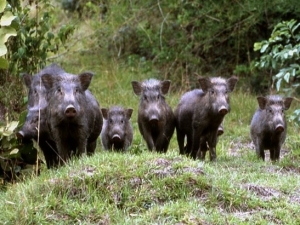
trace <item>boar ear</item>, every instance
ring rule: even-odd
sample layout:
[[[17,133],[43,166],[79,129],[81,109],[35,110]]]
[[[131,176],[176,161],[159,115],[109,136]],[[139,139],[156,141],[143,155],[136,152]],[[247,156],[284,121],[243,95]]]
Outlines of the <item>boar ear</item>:
[[[164,80],[166,81],[162,81],[161,84],[161,91],[163,95],[166,95],[168,92],[170,87],[171,81],[169,80]]]
[[[129,120],[131,118],[133,111],[133,109],[132,108],[128,108],[127,110],[126,108],[126,116]]]
[[[89,86],[91,81],[94,74],[90,72],[86,72],[82,73],[78,75],[82,88],[84,91],[88,89]]]
[[[227,82],[229,91],[232,92],[233,91],[238,80],[238,78],[234,76],[233,76],[231,77],[227,80]]]
[[[205,91],[205,94],[208,90],[212,85],[212,84],[209,78],[203,77],[199,77],[198,81],[200,84],[200,86],[204,93]]]
[[[42,82],[47,90],[48,90],[52,88],[55,81],[55,77],[50,74],[43,74],[41,77]]]
[[[101,113],[102,111],[103,118],[107,120],[108,118],[108,109],[106,108],[101,108]]]
[[[32,76],[29,74],[23,74],[22,77],[25,84],[27,88],[30,88],[32,81]]]
[[[137,95],[141,95],[142,92],[141,83],[137,81],[133,81],[131,82],[133,89],[134,93]]]
[[[261,110],[265,109],[267,103],[267,99],[264,97],[261,96],[257,97],[257,99],[260,109],[263,109]]]
[[[288,110],[289,109],[293,99],[292,97],[288,97],[284,99],[284,106],[285,108],[283,109]]]

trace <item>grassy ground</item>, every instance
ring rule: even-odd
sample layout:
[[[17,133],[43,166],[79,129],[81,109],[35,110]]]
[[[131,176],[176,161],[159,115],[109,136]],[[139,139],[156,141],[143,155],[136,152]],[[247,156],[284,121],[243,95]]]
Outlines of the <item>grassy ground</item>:
[[[217,149],[217,161],[213,163],[197,161],[179,155],[175,133],[171,141],[169,150],[165,155],[147,151],[145,143],[139,133],[136,121],[139,98],[134,96],[130,81],[135,80],[142,80],[151,76],[156,78],[157,74],[143,74],[141,66],[127,66],[117,61],[104,59],[98,55],[102,53],[93,54],[83,51],[77,51],[57,59],[66,71],[76,74],[88,70],[96,72],[90,88],[103,107],[119,104],[134,109],[132,120],[134,131],[134,139],[133,144],[127,153],[104,152],[99,141],[95,156],[76,159],[60,169],[50,170],[43,169],[40,176],[28,179],[24,182],[10,186],[7,190],[0,193],[0,218],[1,224],[111,224],[228,224],[300,224],[300,200],[299,151],[299,129],[289,122],[288,137],[282,151],[280,162],[271,163],[268,159],[264,162],[257,159],[250,140],[249,123],[257,105],[255,96],[246,93],[239,84],[236,91],[231,96],[232,112],[225,117],[225,133],[220,137]],[[177,104],[184,88],[178,89],[173,88],[166,101],[174,108]]]

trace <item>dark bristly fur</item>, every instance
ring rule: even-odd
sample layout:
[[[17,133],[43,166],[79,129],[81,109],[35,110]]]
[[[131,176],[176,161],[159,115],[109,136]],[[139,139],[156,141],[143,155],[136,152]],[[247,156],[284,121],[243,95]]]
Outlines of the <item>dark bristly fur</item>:
[[[44,85],[41,80],[42,74],[50,74],[54,76],[59,76],[65,73],[65,72],[62,68],[55,64],[51,64],[50,66],[46,67],[37,74],[33,76],[27,74],[23,75],[24,82],[28,89],[28,93],[27,114],[26,119],[24,124],[20,130],[17,134],[18,138],[22,140],[22,142],[28,142],[32,139],[37,141],[45,157],[47,168],[51,168],[58,164],[58,157],[56,148],[55,144],[48,134],[48,128],[46,122],[46,108],[48,107],[48,103],[46,99],[47,91]]]
[[[128,149],[132,142],[133,138],[133,129],[130,120],[133,110],[134,109],[126,109],[120,106],[113,106],[108,109],[106,108],[101,108],[104,120],[103,128],[101,134],[101,139],[104,149],[109,150],[120,150],[124,151]]]
[[[59,156],[60,165],[65,162],[74,154],[78,157],[84,153],[90,155],[94,153],[96,146],[96,140],[100,134],[102,127],[103,121],[98,102],[89,90],[86,90],[90,84],[93,74],[86,72],[87,73],[82,73],[77,76],[70,74],[64,74],[61,76],[54,76],[50,74],[44,74],[42,77],[42,81],[48,93],[47,96],[48,105],[46,113],[50,136],[55,141]]]
[[[174,132],[175,126],[174,115],[172,110],[168,104],[166,103],[164,95],[168,93],[169,88],[171,82],[167,80],[165,81],[161,81],[154,79],[149,79],[141,83],[136,81],[132,81],[132,86],[135,94],[140,96],[140,102],[138,112],[138,124],[140,132],[147,144],[148,150],[155,150],[159,152],[166,152],[168,148],[170,140]]]
[[[287,126],[285,118],[284,111],[289,109],[293,98],[284,98],[280,96],[276,95],[272,95],[264,97],[257,97],[259,107],[253,116],[250,126],[251,137],[255,146],[257,156],[265,160],[265,155],[264,150],[270,149],[270,157],[272,161],[279,160],[281,147],[284,142],[286,138]]]
[[[220,78],[201,78],[198,79],[201,89],[195,89],[184,94],[174,112],[176,121],[177,140],[178,142],[180,153],[190,155],[195,159],[199,157],[204,160],[205,158],[206,152],[209,148],[210,154],[210,160],[216,160],[216,149],[218,130],[222,131],[222,126],[221,124],[226,114],[230,111],[229,98],[229,93],[233,91],[238,79],[236,77],[232,77],[227,80]],[[185,147],[184,142],[185,136],[187,139],[187,143]]]

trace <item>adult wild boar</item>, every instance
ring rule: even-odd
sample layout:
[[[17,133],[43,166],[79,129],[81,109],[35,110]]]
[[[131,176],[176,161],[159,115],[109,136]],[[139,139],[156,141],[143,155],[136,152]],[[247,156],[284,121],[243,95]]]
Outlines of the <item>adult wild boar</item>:
[[[206,152],[209,148],[210,156],[210,160],[216,160],[216,152],[217,138],[223,131],[222,122],[225,116],[230,110],[229,97],[229,93],[233,91],[238,79],[234,76],[226,80],[226,79],[218,77],[209,78],[201,77],[198,79],[201,89],[195,89],[184,94],[176,108],[174,114],[175,114],[177,138],[179,149],[181,154],[186,154],[190,155],[195,159],[198,157],[203,160],[205,159]],[[184,146],[184,140],[186,136],[187,142],[186,146]]]
[[[154,79],[150,79],[142,82],[132,81],[132,85],[134,93],[140,97],[140,101],[138,109],[138,124],[139,130],[147,144],[148,150],[155,150],[159,152],[166,152],[168,148],[170,140],[174,132],[175,126],[174,121],[174,115],[172,110],[165,100],[165,95],[168,93],[171,82],[169,80],[161,81]]]
[[[27,116],[23,126],[17,133],[17,137],[24,143],[29,142],[33,139],[37,142],[45,157],[47,168],[51,168],[57,165],[58,161],[58,156],[55,144],[49,137],[48,131],[48,127],[46,123],[46,110],[48,103],[46,99],[47,93],[46,89],[43,84],[40,77],[44,74],[50,74],[54,76],[60,76],[66,72],[56,64],[52,64],[46,67],[34,76],[27,74],[23,74],[23,80],[28,90]]]
[[[50,74],[46,74],[42,75],[42,81],[47,91],[47,98],[48,104],[46,116],[50,135],[56,145],[58,151],[60,164],[66,162],[74,153],[77,157],[85,153],[90,154],[94,153],[96,146],[96,141],[102,129],[103,121],[98,102],[89,90],[87,90],[90,84],[93,74],[89,72],[85,72],[78,75],[66,74],[62,76],[54,76]]]
[[[251,137],[256,149],[257,156],[265,160],[265,155],[264,150],[270,150],[270,158],[272,161],[279,160],[281,147],[284,142],[286,138],[287,126],[285,118],[284,111],[289,109],[290,106],[293,99],[289,97],[285,98],[277,95],[270,95],[265,97],[257,97],[259,107],[255,113],[253,117],[251,122],[250,129]]]

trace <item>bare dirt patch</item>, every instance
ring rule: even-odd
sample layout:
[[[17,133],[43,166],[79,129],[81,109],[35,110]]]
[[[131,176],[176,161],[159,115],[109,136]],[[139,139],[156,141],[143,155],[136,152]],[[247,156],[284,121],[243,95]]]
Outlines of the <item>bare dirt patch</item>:
[[[233,156],[237,156],[235,157],[242,156],[245,152],[246,151],[250,151],[255,155],[256,155],[255,148],[255,146],[252,141],[248,142],[240,141],[239,140],[234,142],[232,141],[230,144],[230,146],[228,150],[228,155]],[[284,148],[281,149],[280,154],[280,158],[281,160],[285,157],[290,153],[290,150],[283,145]],[[270,161],[270,152],[269,150],[265,150],[265,161]]]
[[[275,189],[269,187],[265,187],[254,184],[247,184],[243,186],[244,188],[253,193],[259,197],[264,200],[270,200],[274,198],[279,198],[283,196],[283,193]]]
[[[149,163],[150,164],[148,165],[152,167],[149,172],[154,175],[163,178],[163,177],[172,176],[176,174],[191,173],[195,174],[196,175],[203,175],[204,173],[203,168],[199,167],[190,167],[186,166],[182,167],[179,167],[175,164],[177,164],[181,161],[181,157],[177,157],[173,159],[168,159],[160,158],[156,159]]]

